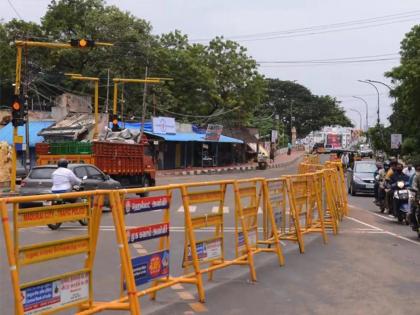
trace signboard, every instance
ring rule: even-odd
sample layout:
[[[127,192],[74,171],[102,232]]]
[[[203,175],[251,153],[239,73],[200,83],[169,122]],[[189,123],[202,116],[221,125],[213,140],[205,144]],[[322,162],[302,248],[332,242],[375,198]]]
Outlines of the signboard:
[[[220,137],[222,133],[223,127],[222,125],[212,124],[208,124],[205,137],[205,140],[212,141],[219,141]]]
[[[146,226],[127,229],[126,231],[128,242],[129,243],[134,243],[147,240],[170,235],[169,234],[169,224],[167,223],[160,223],[158,224],[157,224]]]
[[[134,198],[125,200],[125,213],[137,213],[150,211],[157,210],[165,209],[169,208],[169,196],[156,196],[152,197]]]
[[[248,237],[249,245],[251,246],[255,246],[257,243],[257,235],[256,230],[251,230],[249,231],[248,232]],[[238,235],[238,249],[239,251],[243,251],[246,250],[245,243],[244,235],[243,232],[239,232]]]
[[[222,257],[222,242],[221,238],[216,238],[218,239],[213,239],[201,241],[197,242],[196,245],[197,254],[199,261],[207,261],[216,259]],[[188,249],[188,258],[187,256],[188,261],[192,261],[191,248],[189,244]]]
[[[153,133],[160,134],[176,134],[176,127],[175,118],[169,117],[153,117],[152,119],[152,123]]]
[[[30,315],[43,313],[43,312],[65,306],[71,304],[79,304],[88,300],[89,296],[89,273],[83,272],[55,280],[42,283],[21,289],[22,302],[25,315]]]
[[[342,137],[340,134],[336,134],[331,133],[327,134],[326,145],[331,145],[331,148],[341,148],[342,146]]]
[[[85,253],[89,252],[89,240],[88,236],[84,236],[66,240],[62,240],[53,242],[43,243],[35,245],[26,246],[19,249],[19,261],[24,265],[63,257]]]
[[[33,208],[23,209],[19,209],[18,213],[17,222],[19,228],[37,226],[42,225],[53,224],[58,222],[73,221],[81,220],[88,217],[88,205],[85,203],[75,203],[73,204],[69,204],[55,205],[47,207]]]
[[[272,130],[271,133],[271,141],[272,143],[276,143],[278,139],[278,131],[276,130]]]
[[[391,134],[391,149],[399,149],[401,147],[402,141],[402,134]]]
[[[152,280],[157,278],[169,276],[169,250],[163,250],[161,251],[150,254],[143,256],[136,257],[132,259],[132,264],[135,282],[136,286],[144,284]]]

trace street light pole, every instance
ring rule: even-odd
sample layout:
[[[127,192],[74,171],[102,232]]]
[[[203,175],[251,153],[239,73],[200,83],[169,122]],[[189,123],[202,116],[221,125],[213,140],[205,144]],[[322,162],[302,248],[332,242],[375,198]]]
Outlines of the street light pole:
[[[361,111],[359,111],[355,109],[352,108],[348,110],[355,112],[359,114],[360,124],[359,122],[360,128],[361,130],[362,128],[362,116],[360,112]]]
[[[392,87],[385,83],[380,81],[373,80],[367,79],[369,80],[365,80],[372,83],[377,83],[382,85],[386,87],[391,91],[392,91]],[[397,101],[397,97],[394,96],[395,104]]]
[[[357,80],[360,82],[368,84],[375,88],[375,89],[377,93],[377,125],[381,124],[380,123],[380,96],[378,88],[372,83],[366,80]]]
[[[352,97],[360,100],[363,101],[366,107],[366,123],[365,121],[366,126],[366,130],[367,132],[369,128],[368,119],[368,104],[366,100],[361,97],[357,96],[352,96]]]

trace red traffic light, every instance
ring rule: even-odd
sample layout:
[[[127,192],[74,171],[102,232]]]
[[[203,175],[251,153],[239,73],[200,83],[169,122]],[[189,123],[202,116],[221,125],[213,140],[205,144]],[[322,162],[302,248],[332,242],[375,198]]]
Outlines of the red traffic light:
[[[20,105],[19,101],[15,100],[12,104],[12,109],[15,111],[20,111],[21,107],[21,103]]]

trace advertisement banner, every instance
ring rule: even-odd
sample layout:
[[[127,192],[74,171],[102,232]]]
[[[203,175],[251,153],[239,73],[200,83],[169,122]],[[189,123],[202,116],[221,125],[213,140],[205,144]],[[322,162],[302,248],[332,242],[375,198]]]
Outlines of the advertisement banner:
[[[76,274],[60,279],[43,283],[22,289],[21,288],[22,302],[25,315],[30,315],[39,314],[49,310],[51,310],[71,304],[82,303],[88,300],[89,296],[89,273],[83,271],[82,273]]]
[[[58,222],[75,221],[81,220],[88,217],[88,205],[85,203],[76,203],[72,204],[68,204],[56,205],[45,207],[40,208],[20,209],[18,213],[18,218],[17,223],[20,228],[26,227],[30,227],[42,225],[53,224]]]
[[[331,145],[331,148],[341,148],[342,146],[342,135],[340,134],[335,134],[329,133],[331,134],[327,134],[327,138],[326,145]]]
[[[156,224],[152,225],[126,229],[127,239],[128,239],[128,243],[134,243],[160,237],[167,236],[169,235],[169,224],[167,223],[158,223],[160,224]]]
[[[125,213],[137,213],[151,211],[156,210],[160,210],[169,208],[169,196],[153,196],[155,197],[132,198],[125,200]]]
[[[153,117],[152,119],[152,123],[153,133],[160,134],[176,134],[176,127],[175,118],[169,117]]]
[[[256,230],[252,230],[248,231],[248,238],[250,246],[255,246],[257,243],[257,234]],[[239,251],[243,251],[246,250],[244,236],[243,232],[239,232],[238,235],[238,249]]]
[[[212,124],[208,124],[205,136],[205,140],[212,141],[219,141],[220,137],[222,133],[223,127],[222,125]]]
[[[220,238],[216,238],[218,239],[213,239],[201,241],[196,243],[196,248],[199,261],[206,261],[221,258],[222,256],[222,239]],[[188,246],[188,258],[187,256],[188,261],[192,261],[191,248],[192,247]]]
[[[133,270],[136,286],[144,284],[152,280],[157,278],[169,276],[169,250],[163,250],[158,252],[157,252],[143,256],[136,257],[132,259],[132,264]]]
[[[391,149],[399,149],[402,143],[402,134],[391,134]]]
[[[278,139],[278,131],[276,130],[272,130],[271,133],[271,141],[272,143],[276,143]]]

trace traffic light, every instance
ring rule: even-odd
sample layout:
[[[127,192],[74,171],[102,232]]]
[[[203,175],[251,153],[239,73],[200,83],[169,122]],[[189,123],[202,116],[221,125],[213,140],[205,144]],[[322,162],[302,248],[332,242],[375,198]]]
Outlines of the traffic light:
[[[94,40],[86,39],[82,38],[84,39],[71,39],[70,44],[72,47],[79,48],[91,48],[95,46],[95,42]]]
[[[15,128],[16,127],[24,125],[25,121],[25,113],[23,103],[19,97],[15,96],[12,102],[11,108],[12,112],[12,124]]]
[[[110,118],[109,119],[112,124],[112,127],[111,128],[113,132],[121,131],[121,130],[118,124],[118,116],[114,114],[110,114]]]

